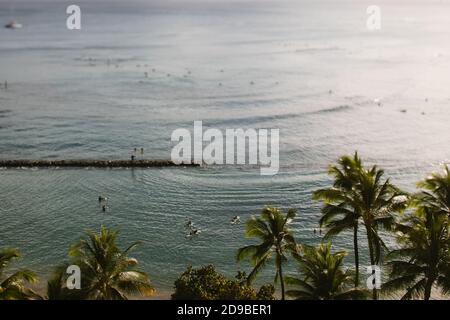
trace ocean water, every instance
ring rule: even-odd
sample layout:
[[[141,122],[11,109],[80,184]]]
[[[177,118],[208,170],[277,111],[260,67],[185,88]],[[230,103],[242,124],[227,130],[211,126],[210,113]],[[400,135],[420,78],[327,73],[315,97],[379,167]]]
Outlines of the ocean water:
[[[145,148],[144,158],[170,158],[172,130],[179,128],[193,129],[193,121],[202,119],[204,127],[225,128],[280,128],[280,172],[275,176],[260,176],[258,168],[243,166],[212,166],[200,168],[118,169],[0,169],[0,246],[18,247],[24,255],[21,264],[36,270],[45,280],[54,266],[65,260],[68,247],[88,229],[98,230],[100,224],[119,229],[122,246],[136,240],[144,241],[135,254],[161,293],[170,291],[176,276],[190,264],[198,266],[212,262],[230,277],[239,269],[248,270],[248,265],[234,261],[236,249],[250,241],[243,239],[244,224],[233,226],[228,222],[236,214],[244,220],[255,214],[266,204],[299,210],[293,225],[297,241],[313,244],[321,240],[313,231],[318,225],[321,205],[310,200],[312,191],[331,184],[325,169],[341,155],[358,151],[368,164],[378,163],[399,187],[413,192],[417,181],[449,160],[450,48],[450,1],[378,1],[381,11],[381,31],[368,31],[366,25],[368,1],[135,1],[78,1],[82,12],[82,30],[73,32],[65,28],[67,1],[23,1],[0,0],[0,23],[15,19],[25,26],[17,30],[0,29],[0,84],[8,80],[8,89],[0,88],[0,159],[128,159],[134,147]],[[346,234],[333,241],[334,247],[350,250],[347,262],[351,264],[352,234]],[[199,237],[188,240],[183,226],[190,218],[202,231]],[[99,193],[109,196],[108,213],[102,213],[97,200]],[[262,274],[261,281],[272,281],[271,269]]]

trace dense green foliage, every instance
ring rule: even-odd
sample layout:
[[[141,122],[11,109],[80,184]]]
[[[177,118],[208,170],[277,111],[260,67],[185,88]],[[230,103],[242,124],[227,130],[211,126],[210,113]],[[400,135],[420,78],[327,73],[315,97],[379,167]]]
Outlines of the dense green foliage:
[[[175,282],[175,291],[172,295],[172,300],[274,300],[273,295],[275,290],[272,285],[264,285],[258,292],[244,282],[236,280],[232,280],[217,272],[213,265],[208,265],[195,270],[190,265]]]

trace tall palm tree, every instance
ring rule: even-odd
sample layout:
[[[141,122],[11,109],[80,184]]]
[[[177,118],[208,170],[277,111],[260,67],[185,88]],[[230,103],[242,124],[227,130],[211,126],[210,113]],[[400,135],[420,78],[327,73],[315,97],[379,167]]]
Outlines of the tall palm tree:
[[[344,201],[351,196],[353,186],[358,177],[358,174],[362,167],[361,161],[356,152],[353,157],[347,156],[341,157],[338,161],[338,166],[333,165],[329,167],[328,174],[334,178],[333,184],[332,188],[321,189],[313,192],[313,200],[322,200],[325,202],[322,210],[323,215],[320,220],[320,227],[326,227],[327,231],[324,238],[328,239],[339,234],[344,231],[349,230],[353,230],[353,242],[355,269],[355,278],[354,283],[355,289],[359,284],[359,258],[358,235],[359,215],[351,205],[351,203]]]
[[[136,259],[128,257],[128,253],[139,243],[135,242],[124,251],[120,250],[116,243],[117,232],[107,229],[102,226],[99,234],[92,232],[87,232],[88,240],[82,240],[70,249],[69,255],[72,259],[71,263],[79,266],[81,270],[81,290],[85,295],[85,299],[106,300],[123,300],[127,299],[127,294],[139,294],[145,296],[150,296],[154,291],[147,274],[134,268],[138,263]]]
[[[37,281],[37,277],[32,271],[24,269],[16,272],[9,276],[5,276],[5,270],[9,265],[12,261],[20,257],[20,253],[16,249],[10,248],[0,250],[0,300],[4,300],[33,299],[37,296],[34,292],[26,287],[26,283],[33,283]]]
[[[326,205],[330,204],[330,214],[325,210],[325,221],[333,227],[337,228],[337,232],[341,226],[342,230],[347,229],[351,225],[355,228],[355,224],[361,222],[365,229],[368,243],[370,261],[371,265],[375,265],[379,264],[384,249],[387,248],[379,234],[379,228],[390,230],[396,220],[393,214],[406,208],[408,201],[407,194],[402,192],[396,187],[390,183],[389,179],[383,180],[384,171],[375,166],[365,170],[355,152],[353,160],[356,164],[347,166],[348,173],[343,173],[347,177],[346,183],[350,183],[352,187],[335,187],[328,189],[320,190],[316,193],[316,197],[324,200]],[[373,288],[372,299],[378,299],[377,289]],[[354,232],[354,239],[357,235],[355,231]]]
[[[299,300],[337,300],[364,299],[367,293],[362,290],[352,287],[353,281],[353,277],[349,271],[344,271],[342,267],[343,260],[346,255],[346,251],[341,251],[334,253],[331,252],[331,243],[323,244],[322,242],[318,247],[302,246],[303,254],[295,256],[298,262],[299,270],[301,276],[299,278],[291,277],[286,277],[287,284],[298,288],[296,289],[288,290],[287,295]]]
[[[445,295],[450,291],[450,237],[449,233],[450,211],[450,171],[446,165],[443,174],[434,173],[423,181],[418,183],[418,187],[423,188],[411,201],[416,209],[413,215],[406,217],[403,222],[397,226],[398,232],[398,238],[401,248],[393,251],[388,255],[388,263],[391,267],[391,279],[382,288],[387,292],[399,289],[407,289],[402,299],[409,299],[421,296],[427,301],[431,295],[431,290],[434,285],[439,287]]]
[[[434,285],[440,288],[443,294],[450,292],[450,262],[449,253],[450,245],[448,221],[448,217],[442,213],[434,212],[426,207],[417,210],[415,214],[406,218],[404,224],[398,226],[398,241],[401,245],[401,248],[393,251],[387,256],[387,265],[391,267],[390,280],[382,286],[384,292],[388,293],[406,288],[406,293],[401,297],[404,300],[421,297],[425,300],[429,300],[431,295],[431,290]]]
[[[283,275],[283,265],[287,260],[286,253],[292,253],[296,251],[296,246],[294,238],[289,229],[289,224],[295,216],[295,210],[290,208],[285,216],[280,209],[270,207],[266,207],[262,210],[260,218],[253,217],[246,222],[246,237],[255,238],[259,239],[262,243],[255,245],[250,245],[239,249],[237,253],[237,260],[241,261],[249,256],[254,267],[248,276],[247,281],[249,284],[255,279],[257,275],[265,266],[271,257],[275,254],[275,264],[276,270],[275,283],[279,278],[281,287],[282,300],[285,300],[285,285]]]
[[[418,187],[423,189],[420,193],[416,195],[416,198],[420,203],[424,204],[428,207],[435,212],[439,212],[450,216],[450,173],[449,169],[446,164],[444,167],[444,172],[441,174],[437,173],[433,173],[423,181],[418,183]]]

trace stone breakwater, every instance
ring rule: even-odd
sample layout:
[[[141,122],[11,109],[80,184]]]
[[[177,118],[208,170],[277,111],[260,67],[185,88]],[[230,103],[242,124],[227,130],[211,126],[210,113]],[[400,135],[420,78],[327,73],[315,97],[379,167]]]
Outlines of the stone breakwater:
[[[195,167],[200,165],[193,163],[187,163],[177,164],[169,160],[138,160],[133,160],[0,160],[0,167],[13,168],[19,168],[23,167],[28,168],[50,168],[54,167],[67,168],[85,168],[89,167],[96,168],[139,168],[162,167],[171,167],[188,166]]]

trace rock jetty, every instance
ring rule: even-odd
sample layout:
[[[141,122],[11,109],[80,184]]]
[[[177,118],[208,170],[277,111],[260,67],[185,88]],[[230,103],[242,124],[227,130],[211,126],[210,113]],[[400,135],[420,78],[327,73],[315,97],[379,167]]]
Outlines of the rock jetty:
[[[133,160],[0,160],[0,167],[13,168],[19,168],[23,167],[28,168],[49,168],[53,167],[70,168],[86,168],[90,167],[95,168],[139,168],[162,167],[190,166],[194,167],[200,165],[193,163],[187,163],[177,164],[169,160],[138,160]]]

